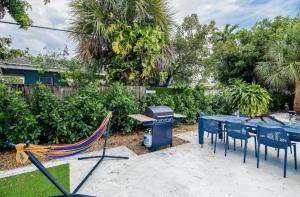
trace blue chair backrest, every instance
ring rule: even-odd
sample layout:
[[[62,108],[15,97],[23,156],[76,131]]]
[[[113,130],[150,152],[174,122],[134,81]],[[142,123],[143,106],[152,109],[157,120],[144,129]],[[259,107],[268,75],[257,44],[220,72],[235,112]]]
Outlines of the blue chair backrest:
[[[208,113],[204,112],[199,112],[199,116],[197,117],[202,118],[200,117],[205,116],[210,115]]]
[[[210,119],[202,118],[202,122],[204,131],[206,131],[212,133],[217,133],[221,132],[221,130],[219,122],[215,120]]]
[[[230,121],[226,121],[225,124],[226,131],[227,135],[234,138],[243,139],[247,139],[249,135],[247,130],[245,126],[241,122],[235,121],[237,122]]]
[[[260,144],[262,144],[273,147],[278,148],[286,148],[290,143],[289,137],[288,136],[286,132],[283,128],[274,126],[258,126],[257,129],[257,139]]]

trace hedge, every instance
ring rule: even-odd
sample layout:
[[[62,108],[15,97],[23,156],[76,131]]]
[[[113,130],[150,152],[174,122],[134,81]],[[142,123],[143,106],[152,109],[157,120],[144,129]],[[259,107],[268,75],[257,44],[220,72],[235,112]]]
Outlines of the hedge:
[[[222,103],[218,103],[218,105],[214,107],[215,100],[222,100],[217,96],[204,97],[204,88],[202,87],[180,89],[176,90],[176,94],[170,93],[166,91],[159,94],[146,94],[140,102],[136,100],[133,94],[127,92],[123,86],[119,84],[114,84],[105,92],[99,93],[97,86],[92,84],[80,89],[78,92],[68,97],[63,101],[59,100],[41,84],[37,85],[30,100],[26,101],[21,97],[19,92],[8,91],[5,85],[0,84],[0,105],[1,109],[0,116],[0,148],[3,148],[3,142],[9,140],[18,143],[24,142],[28,140],[32,143],[72,143],[91,135],[106,115],[108,110],[112,110],[114,115],[111,124],[112,132],[119,132],[125,134],[132,132],[136,126],[136,122],[127,116],[128,114],[137,113],[143,113],[145,107],[152,105],[167,105],[174,109],[175,112],[187,115],[185,123],[196,123],[199,111],[206,111],[215,114],[214,110],[221,107]]]

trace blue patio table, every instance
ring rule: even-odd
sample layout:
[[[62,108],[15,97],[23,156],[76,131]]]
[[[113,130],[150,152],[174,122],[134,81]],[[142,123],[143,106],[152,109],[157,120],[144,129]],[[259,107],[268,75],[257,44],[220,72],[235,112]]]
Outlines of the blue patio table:
[[[290,140],[296,141],[300,141],[300,123],[296,123],[292,124],[287,123],[284,125],[282,125],[275,121],[267,118],[265,118],[266,122],[264,122],[260,119],[253,119],[247,122],[243,122],[244,125],[251,128],[255,131],[255,129],[259,126],[257,125],[268,126],[272,126],[277,125],[275,126],[280,126],[285,129],[285,130],[289,135],[292,139]],[[202,120],[205,119],[212,119],[224,124],[225,124],[226,121],[245,121],[247,117],[240,117],[229,115],[218,115],[210,116],[204,115],[200,116],[199,115],[198,124],[198,129],[199,145],[200,143],[203,148],[204,138],[204,131],[202,125]]]

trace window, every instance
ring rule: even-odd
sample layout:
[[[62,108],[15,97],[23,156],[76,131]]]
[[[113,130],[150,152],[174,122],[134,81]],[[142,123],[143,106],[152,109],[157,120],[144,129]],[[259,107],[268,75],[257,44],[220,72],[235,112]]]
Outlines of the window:
[[[40,82],[43,84],[48,85],[52,85],[53,83],[53,78],[51,77],[40,77]]]
[[[25,78],[24,76],[12,75],[1,75],[0,73],[0,81],[5,82],[3,83],[14,84],[24,84],[25,82]]]

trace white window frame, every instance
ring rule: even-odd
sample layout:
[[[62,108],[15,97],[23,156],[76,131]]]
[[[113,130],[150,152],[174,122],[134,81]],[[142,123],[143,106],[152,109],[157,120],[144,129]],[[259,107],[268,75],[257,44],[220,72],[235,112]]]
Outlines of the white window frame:
[[[5,83],[5,81],[9,83],[10,83],[10,78],[17,78],[21,80],[21,83],[12,83],[15,84],[23,84],[24,86],[25,82],[25,76],[23,75],[16,75],[6,74],[2,74],[1,76],[0,74],[0,79],[4,81]]]

